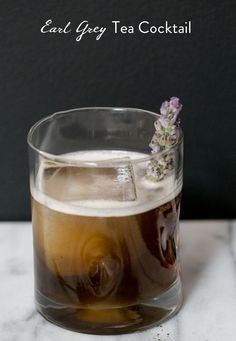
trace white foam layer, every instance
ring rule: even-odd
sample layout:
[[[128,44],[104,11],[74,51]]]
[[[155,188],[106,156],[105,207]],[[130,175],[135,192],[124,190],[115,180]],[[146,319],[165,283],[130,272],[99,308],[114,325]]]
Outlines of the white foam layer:
[[[156,183],[151,182],[145,179],[145,168],[148,162],[134,162],[133,166],[136,188],[137,200],[131,201],[97,200],[59,201],[45,195],[40,189],[41,187],[43,170],[45,166],[43,161],[41,163],[36,181],[37,190],[31,183],[31,193],[34,199],[44,205],[53,210],[69,214],[87,216],[108,217],[112,217],[134,215],[142,213],[163,205],[177,196],[180,192],[182,188],[182,182],[180,178],[178,182],[174,179],[174,175],[167,176],[163,181]],[[63,154],[63,158],[72,161],[83,161],[81,162],[94,161],[92,162],[128,157],[132,160],[138,160],[147,157],[148,155],[134,152],[118,151],[85,151],[75,153]]]

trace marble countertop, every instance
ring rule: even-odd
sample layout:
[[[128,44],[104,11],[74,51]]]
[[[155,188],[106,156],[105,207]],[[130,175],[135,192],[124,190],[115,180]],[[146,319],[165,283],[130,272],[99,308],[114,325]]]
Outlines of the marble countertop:
[[[236,221],[186,221],[181,223],[181,251],[182,269],[185,299],[183,307],[177,315],[160,326],[141,332],[117,336],[95,336],[71,332],[53,325],[42,318],[34,309],[33,295],[32,235],[30,223],[0,223],[0,341],[7,341],[93,341],[105,340],[110,341],[140,341],[144,340],[169,341],[236,341]]]

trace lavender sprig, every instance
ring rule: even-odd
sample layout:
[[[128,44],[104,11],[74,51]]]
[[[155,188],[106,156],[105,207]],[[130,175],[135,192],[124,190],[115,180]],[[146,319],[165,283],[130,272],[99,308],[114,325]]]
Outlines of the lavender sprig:
[[[167,149],[177,142],[177,134],[176,129],[179,123],[178,115],[182,109],[182,105],[177,97],[171,97],[169,101],[166,101],[162,103],[160,110],[161,115],[154,124],[155,132],[149,145],[152,150],[151,153],[155,153]],[[154,182],[161,181],[169,171],[173,169],[174,160],[170,152],[162,156],[158,159],[154,159],[149,162],[147,166],[146,178]]]

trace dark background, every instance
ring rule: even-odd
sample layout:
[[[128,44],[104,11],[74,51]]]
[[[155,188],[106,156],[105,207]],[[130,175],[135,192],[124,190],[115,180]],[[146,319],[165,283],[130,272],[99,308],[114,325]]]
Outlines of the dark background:
[[[162,101],[173,95],[180,97],[184,105],[182,116],[182,124],[185,134],[185,150],[184,189],[182,218],[235,218],[236,196],[236,153],[235,132],[236,128],[235,65],[236,55],[234,51],[235,39],[235,0],[218,1],[192,0],[155,0],[117,1],[113,0],[41,1],[6,1],[0,0],[0,31],[1,35],[0,58],[0,151],[1,158],[0,175],[1,182],[0,199],[0,219],[9,220],[22,220],[30,218],[26,134],[31,125],[40,118],[55,111],[84,106],[122,106],[137,107],[157,111]],[[192,35],[114,35],[111,31],[106,32],[100,41],[95,41],[94,37],[85,37],[81,42],[77,43],[74,35],[44,35],[39,32],[41,27],[50,17],[56,25],[63,26],[69,21],[75,26],[87,18],[92,26],[100,25],[111,27],[111,20],[121,20],[124,25],[136,25],[143,20],[147,20],[159,26],[166,20],[179,24],[192,19],[193,30]]]

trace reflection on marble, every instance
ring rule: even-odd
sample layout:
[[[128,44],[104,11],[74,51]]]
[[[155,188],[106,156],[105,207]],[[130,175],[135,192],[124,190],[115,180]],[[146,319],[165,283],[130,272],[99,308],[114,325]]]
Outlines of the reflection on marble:
[[[150,329],[144,332],[118,336],[95,336],[76,333],[62,329],[46,321],[35,311],[33,301],[33,277],[31,225],[27,223],[0,223],[0,341],[98,341],[106,339],[110,341],[142,341],[146,340],[167,341],[236,341],[236,222],[222,221],[200,221],[190,222],[186,221],[181,223],[181,251],[182,269],[185,297],[184,305],[181,310],[175,317],[158,327]]]

